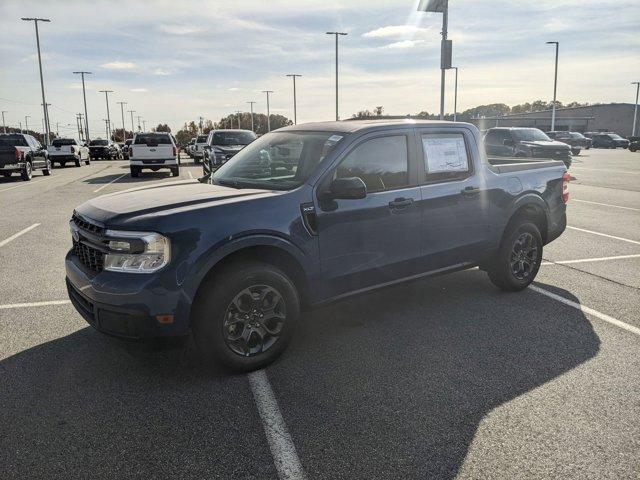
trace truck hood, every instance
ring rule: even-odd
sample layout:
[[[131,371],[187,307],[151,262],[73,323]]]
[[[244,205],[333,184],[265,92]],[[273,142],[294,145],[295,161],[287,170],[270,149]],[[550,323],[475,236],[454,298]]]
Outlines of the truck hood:
[[[214,148],[219,150],[226,154],[232,153],[234,154],[238,152],[243,149],[245,145],[222,146],[214,145]]]
[[[211,206],[224,203],[226,204],[266,195],[272,195],[278,193],[269,190],[249,189],[241,189],[200,183],[196,180],[185,180],[146,187],[131,189],[98,197],[90,200],[76,208],[76,212],[88,219],[93,220],[107,226],[123,224],[135,219],[153,216],[161,216],[191,209],[197,206]]]
[[[542,147],[553,148],[568,148],[568,144],[563,142],[557,141],[522,141],[521,144],[528,146]]]

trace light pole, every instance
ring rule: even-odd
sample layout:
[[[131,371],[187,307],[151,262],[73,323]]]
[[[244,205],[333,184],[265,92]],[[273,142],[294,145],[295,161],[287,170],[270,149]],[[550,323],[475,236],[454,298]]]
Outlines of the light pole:
[[[146,120],[142,120],[143,126],[143,132],[146,132],[147,131],[146,126]]]
[[[251,130],[255,132],[254,127],[254,112],[253,105],[257,102],[253,101],[247,101],[246,103],[250,104],[251,118]]]
[[[344,32],[326,32],[327,35],[335,35],[335,93],[336,115],[336,121],[340,120],[339,119],[339,87],[338,78],[339,80],[338,71],[338,37],[348,35]]]
[[[455,78],[454,99],[454,117],[453,121],[456,122],[457,120],[457,103],[458,83],[458,67],[451,67],[456,70],[455,71]]]
[[[267,115],[267,120],[268,132],[272,131],[271,130],[270,125],[270,113],[269,94],[274,93],[273,91],[265,90],[266,91],[261,91],[266,94]]]
[[[637,88],[636,89],[636,98],[634,111],[634,115],[632,131],[632,136],[635,136],[636,132],[636,127],[637,115],[638,105],[640,90],[640,82],[636,81],[637,82],[631,82],[631,84],[635,84]],[[4,117],[3,119],[3,125],[4,123]]]
[[[443,19],[441,49],[441,83],[440,106],[440,120],[444,120],[445,96],[445,90],[446,70],[451,68],[452,42],[447,39],[448,29],[448,0],[420,0],[417,11],[428,12],[443,13]]]
[[[28,127],[28,119],[32,117],[29,116],[25,116],[24,119],[25,117],[25,129],[28,135],[29,128]]]
[[[5,118],[5,113],[8,113],[8,111],[3,111],[1,112],[2,116],[3,132],[5,134],[7,133],[6,129]]]
[[[293,108],[294,116],[294,124],[297,124],[297,109],[296,88],[296,77],[300,77],[303,75],[297,74],[288,74],[285,76],[293,78],[293,102],[294,110]]]
[[[115,103],[120,104],[121,108],[121,112],[123,129],[123,142],[127,141],[126,140],[126,132],[124,116],[124,111],[123,106],[128,102],[120,101]]]
[[[236,113],[238,117],[238,129],[239,129],[243,128],[241,126],[241,113],[240,111],[236,111]]]
[[[108,140],[109,138],[109,120],[107,119],[103,119],[103,120],[105,123],[105,130],[107,137]]]
[[[555,131],[556,106],[557,81],[558,69],[559,44],[560,42],[554,41],[550,41],[545,44],[555,44],[555,66],[554,85],[554,89],[552,109],[551,131]]]
[[[49,123],[48,114],[46,106],[45,92],[44,88],[42,68],[38,26],[38,22],[50,22],[50,19],[38,18],[24,18],[23,16],[22,21],[33,21],[35,26],[36,38],[37,44],[38,60],[40,77],[43,108],[45,120],[45,146],[49,145],[48,144],[49,138]]]
[[[137,112],[133,110],[129,110],[128,113],[130,113],[131,117],[132,133],[132,139],[135,132],[134,121],[134,117],[133,113]]]
[[[107,120],[108,124],[107,127],[107,131],[108,139],[111,139],[111,126],[110,117],[109,106],[108,95],[109,93],[113,93],[113,91],[107,90],[101,90],[100,93],[105,93],[106,104],[107,116]]]
[[[87,143],[90,141],[89,127],[88,122],[87,105],[86,98],[85,79],[85,75],[93,74],[92,72],[84,71],[77,71],[73,74],[80,74],[82,79],[83,98],[84,104],[84,108],[85,114],[84,112],[85,128],[85,139]]]
[[[140,115],[136,116],[137,120],[137,122],[138,132],[140,129],[140,125],[142,116],[138,116]]]

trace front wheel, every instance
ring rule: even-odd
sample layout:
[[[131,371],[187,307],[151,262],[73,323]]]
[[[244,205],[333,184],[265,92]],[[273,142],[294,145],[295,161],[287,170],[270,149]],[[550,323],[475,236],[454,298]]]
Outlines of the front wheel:
[[[52,165],[50,160],[48,159],[47,158],[45,167],[43,169],[43,175],[47,176],[51,175],[52,171]]]
[[[135,178],[139,177],[140,171],[141,171],[140,167],[135,166],[131,166],[130,169],[131,177]]]
[[[519,291],[527,287],[536,277],[542,260],[543,246],[542,238],[538,228],[535,224],[525,221],[512,227],[505,233],[500,247],[487,269],[490,280],[501,289],[508,291]]]
[[[194,307],[193,328],[195,341],[200,351],[208,361],[221,364],[233,371],[244,372],[261,368],[273,362],[284,350],[290,341],[299,317],[300,305],[298,293],[293,283],[285,273],[272,265],[255,262],[247,262],[230,266],[220,271],[202,286]]]

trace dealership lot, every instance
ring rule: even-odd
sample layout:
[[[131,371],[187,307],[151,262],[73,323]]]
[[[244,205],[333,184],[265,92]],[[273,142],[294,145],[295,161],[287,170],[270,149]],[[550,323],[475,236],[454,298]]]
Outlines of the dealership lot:
[[[309,478],[637,478],[640,473],[640,187],[640,154],[624,150],[591,150],[573,159],[568,231],[545,249],[545,261],[533,289],[511,295],[498,291],[478,269],[395,287],[346,300],[304,314],[296,338],[280,360],[264,372],[243,377],[204,369],[195,353],[184,354],[179,345],[136,344],[106,337],[90,329],[66,299],[63,258],[70,245],[68,223],[73,207],[89,198],[146,184],[175,181],[166,171],[130,178],[126,161],[94,162],[88,167],[56,169],[51,177],[36,175],[31,182],[0,178],[0,201],[4,207],[0,231],[0,375],[4,384],[0,398],[3,415],[0,454],[0,478],[168,477],[201,478],[291,478],[303,472]],[[188,181],[201,175],[202,167],[187,163],[181,170],[181,178]]]

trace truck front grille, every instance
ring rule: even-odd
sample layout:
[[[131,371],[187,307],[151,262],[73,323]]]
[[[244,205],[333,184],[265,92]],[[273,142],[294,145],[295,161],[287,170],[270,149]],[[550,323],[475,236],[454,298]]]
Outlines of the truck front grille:
[[[74,252],[82,264],[84,265],[92,271],[97,272],[101,272],[104,267],[104,253],[92,247],[78,241],[74,241],[73,244]]]

